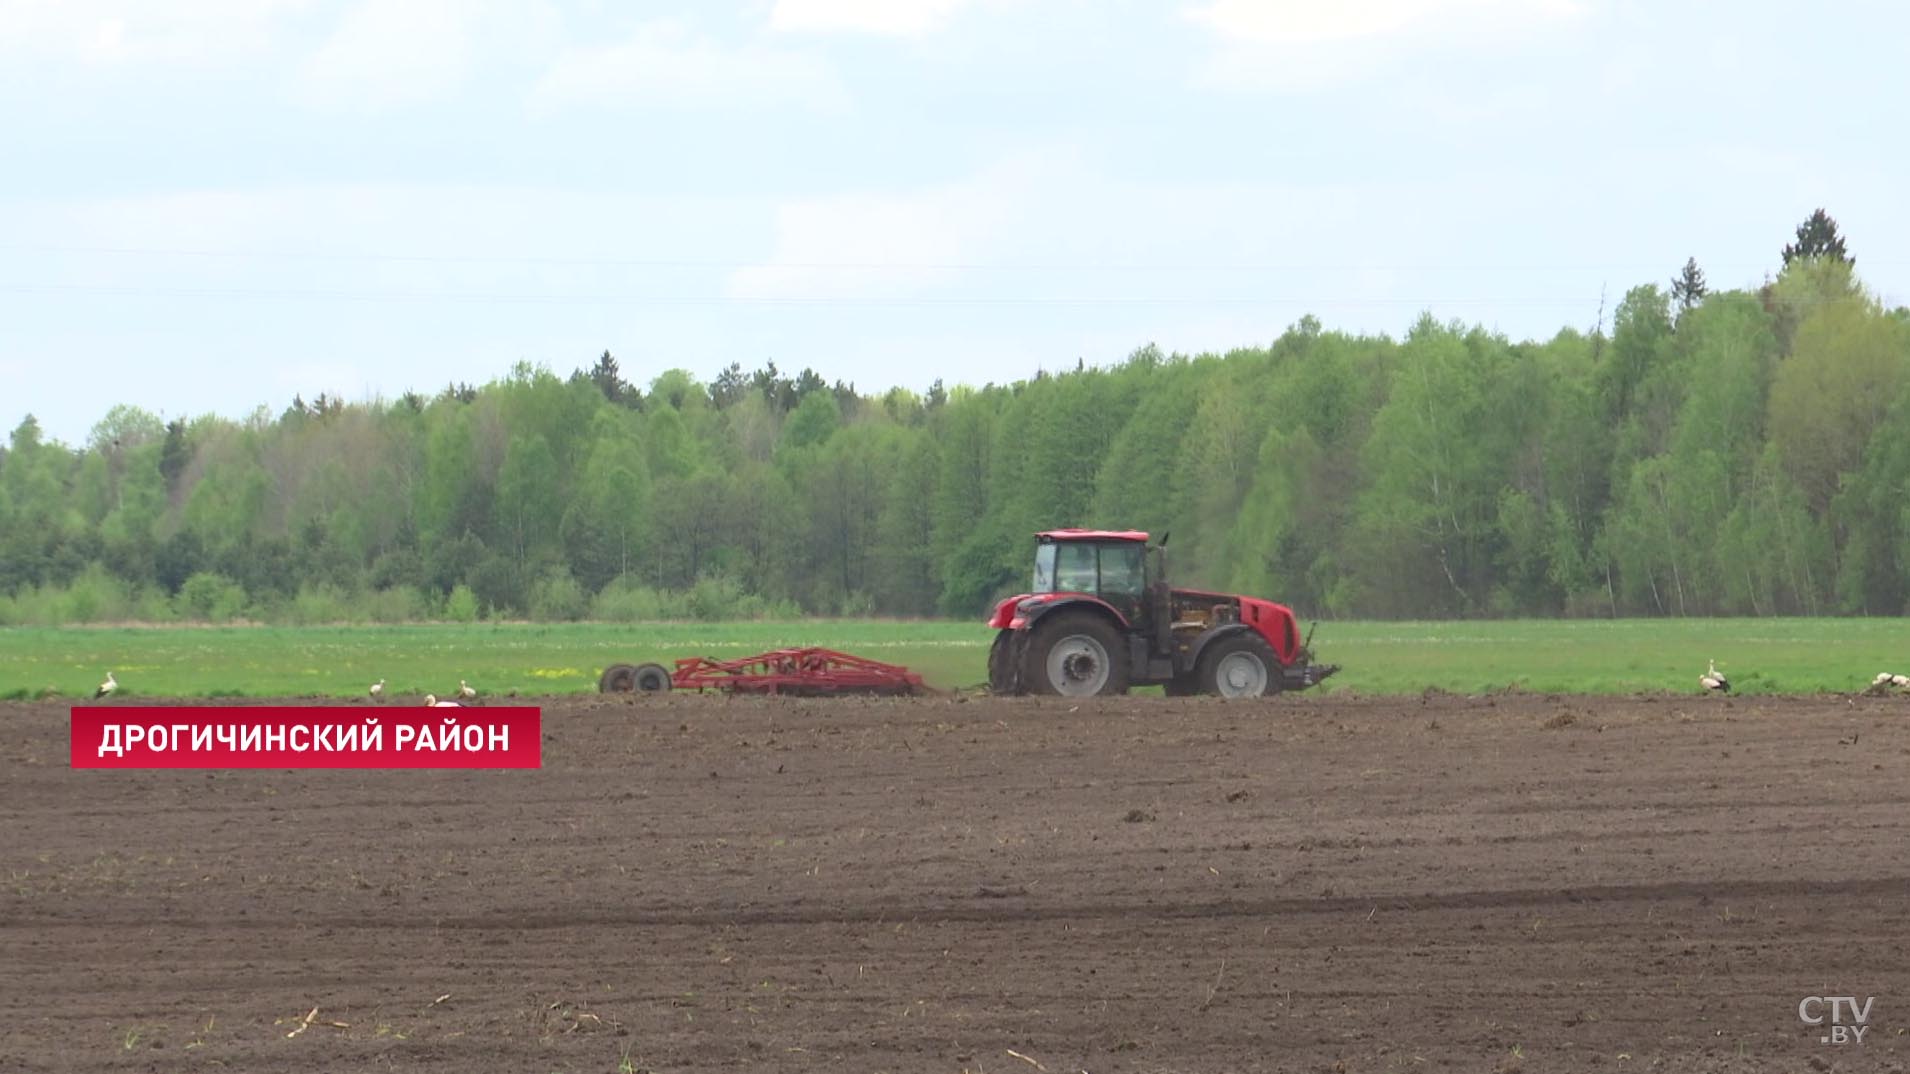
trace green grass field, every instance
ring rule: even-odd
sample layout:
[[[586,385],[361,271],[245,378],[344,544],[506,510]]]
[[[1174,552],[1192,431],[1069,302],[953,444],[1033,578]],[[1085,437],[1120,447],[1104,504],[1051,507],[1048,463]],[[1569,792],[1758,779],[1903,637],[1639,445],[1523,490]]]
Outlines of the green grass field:
[[[462,677],[488,695],[543,695],[594,690],[600,669],[613,662],[669,661],[693,655],[731,657],[785,645],[822,645],[910,666],[939,688],[982,684],[990,632],[978,623],[941,621],[812,620],[795,622],[712,624],[425,625],[384,627],[209,627],[17,628],[0,630],[0,698],[88,698],[106,671],[115,671],[123,697],[363,696],[368,684],[382,678],[391,701],[452,692]],[[1375,694],[1415,694],[1432,687],[1463,694],[1505,689],[1574,693],[1700,692],[1695,680],[1713,657],[1741,693],[1847,692],[1863,688],[1879,670],[1910,674],[1910,620],[1904,619],[1689,620],[1323,623],[1313,641],[1318,658],[1345,668],[1324,689]]]

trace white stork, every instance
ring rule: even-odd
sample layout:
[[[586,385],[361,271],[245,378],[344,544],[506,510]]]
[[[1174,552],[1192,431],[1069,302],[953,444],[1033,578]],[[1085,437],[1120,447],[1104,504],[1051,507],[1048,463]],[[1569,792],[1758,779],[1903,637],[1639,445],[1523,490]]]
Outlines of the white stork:
[[[373,700],[381,700],[386,680],[382,679],[371,685],[368,692],[370,696]]]
[[[1892,684],[1894,679],[1899,677],[1887,672],[1883,672],[1876,675],[1872,682],[1872,686],[1880,686]]]
[[[459,697],[466,699],[471,699],[477,697],[477,692],[474,688],[470,687],[466,681],[462,679],[460,680]]]
[[[106,675],[104,680],[97,688],[94,698],[98,699],[113,693],[117,688],[117,684],[113,674],[110,670]]]
[[[1899,674],[1894,674],[1890,676],[1891,684],[1899,688],[1910,688],[1910,676]]]
[[[1729,693],[1730,685],[1726,677],[1715,668],[1715,660],[1710,660],[1708,664],[1707,673],[1700,677],[1700,683],[1706,690],[1721,693]]]

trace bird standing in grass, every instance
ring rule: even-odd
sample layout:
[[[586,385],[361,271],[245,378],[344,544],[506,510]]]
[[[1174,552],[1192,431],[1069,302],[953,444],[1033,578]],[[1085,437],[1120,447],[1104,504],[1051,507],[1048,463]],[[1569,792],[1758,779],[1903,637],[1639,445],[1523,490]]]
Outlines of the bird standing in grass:
[[[1730,685],[1726,677],[1716,669],[1714,660],[1708,662],[1708,669],[1706,674],[1700,677],[1700,683],[1706,690],[1721,693],[1729,693]]]
[[[381,679],[369,687],[369,695],[374,700],[381,700],[384,690],[385,680]]]
[[[466,699],[476,698],[477,692],[474,688],[470,687],[466,681],[462,679],[460,680],[459,697]]]
[[[110,670],[106,675],[104,680],[97,688],[94,698],[98,699],[113,693],[117,688],[117,684],[113,674]]]

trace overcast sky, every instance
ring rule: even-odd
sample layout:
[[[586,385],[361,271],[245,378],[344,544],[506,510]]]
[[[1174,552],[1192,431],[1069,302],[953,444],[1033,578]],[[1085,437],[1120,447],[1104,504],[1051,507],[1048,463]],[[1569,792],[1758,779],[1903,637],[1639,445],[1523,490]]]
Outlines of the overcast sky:
[[[365,399],[495,378],[523,359],[566,373],[609,348],[639,384],[675,365],[707,379],[731,361],[817,371],[871,390],[1020,379],[1039,369],[1116,361],[1148,341],[1184,353],[1265,343],[1309,311],[1330,327],[1399,335],[1423,309],[1527,339],[1589,326],[1633,284],[1666,280],[1693,254],[1717,287],[1758,283],[1801,218],[1821,204],[1840,222],[1865,281],[1892,304],[1910,301],[1907,17],[1900,4],[1561,0],[764,0],[735,4],[519,0],[0,0],[0,424],[35,413],[51,435],[77,444],[113,403],[132,402],[167,416],[283,409],[295,393]]]

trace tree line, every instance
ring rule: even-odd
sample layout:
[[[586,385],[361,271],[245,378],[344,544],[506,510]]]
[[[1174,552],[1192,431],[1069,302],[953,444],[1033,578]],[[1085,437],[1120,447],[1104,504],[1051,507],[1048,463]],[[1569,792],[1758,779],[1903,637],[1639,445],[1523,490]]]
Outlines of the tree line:
[[[865,394],[815,373],[729,367],[707,384],[678,369],[635,385],[608,352],[567,377],[524,363],[496,382],[366,404],[296,399],[283,412],[165,421],[135,406],[114,407],[78,448],[47,441],[29,415],[0,451],[0,622],[259,618],[304,621],[503,617],[631,619],[813,614],[972,615],[1026,583],[1033,530],[1072,524],[1171,531],[1170,556],[1180,581],[1278,598],[1311,616],[1392,617],[1902,614],[1910,602],[1910,309],[1887,310],[1862,285],[1833,221],[1820,211],[1798,228],[1777,275],[1754,289],[1711,291],[1694,259],[1667,283],[1633,287],[1606,326],[1522,342],[1426,314],[1401,339],[1330,331],[1307,316],[1266,346],[1189,357],[1144,346],[1116,366],[1040,374],[1022,382]]]

